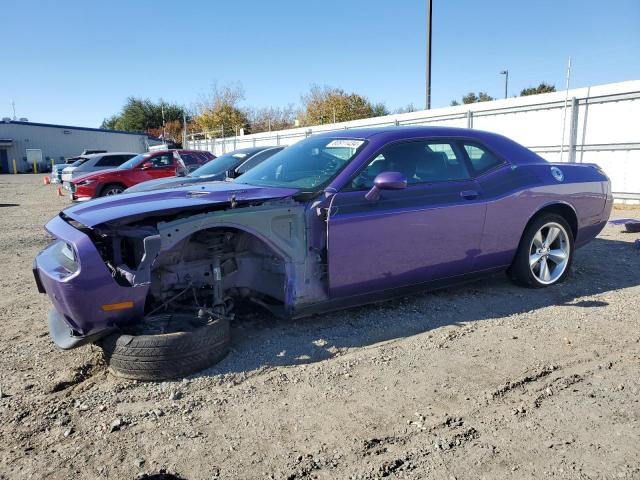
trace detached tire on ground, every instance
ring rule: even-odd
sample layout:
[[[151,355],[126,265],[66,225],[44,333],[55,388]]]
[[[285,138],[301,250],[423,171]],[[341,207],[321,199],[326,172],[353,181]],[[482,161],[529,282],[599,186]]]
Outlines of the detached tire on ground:
[[[111,372],[118,377],[147,381],[155,381],[179,378],[207,368],[223,359],[229,351],[230,339],[229,320],[218,319],[205,322],[192,315],[178,314],[156,315],[150,319],[153,325],[162,322],[171,325],[167,333],[115,333],[103,339],[99,343],[103,350],[104,357]],[[185,329],[179,332],[171,330]]]

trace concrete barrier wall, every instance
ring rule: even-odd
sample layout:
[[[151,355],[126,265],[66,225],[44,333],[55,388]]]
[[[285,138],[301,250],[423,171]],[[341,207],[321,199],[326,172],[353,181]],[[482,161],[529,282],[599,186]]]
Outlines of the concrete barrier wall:
[[[188,141],[189,148],[208,150],[217,155],[242,147],[274,145],[290,145],[315,133],[354,128],[405,125],[435,125],[473,128],[500,133],[528,147],[549,161],[558,162],[598,163],[610,177],[616,199],[633,203],[640,202],[640,81],[629,81],[569,90],[546,94],[406,113],[339,123],[297,128],[221,139],[205,138]]]

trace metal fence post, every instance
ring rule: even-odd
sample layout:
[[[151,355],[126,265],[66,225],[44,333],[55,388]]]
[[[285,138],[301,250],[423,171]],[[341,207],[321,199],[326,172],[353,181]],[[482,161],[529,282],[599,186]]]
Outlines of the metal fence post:
[[[467,113],[467,128],[472,129],[473,127],[473,112],[470,110],[468,110]]]
[[[579,103],[577,97],[572,97],[571,102],[571,116],[569,144],[569,150],[568,163],[575,163],[576,159],[576,149],[577,139],[579,108]]]

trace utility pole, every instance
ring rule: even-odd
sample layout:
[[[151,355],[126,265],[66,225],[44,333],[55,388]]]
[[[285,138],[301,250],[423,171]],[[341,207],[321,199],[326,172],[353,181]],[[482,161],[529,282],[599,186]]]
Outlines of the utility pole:
[[[166,139],[165,128],[165,122],[164,107],[164,103],[165,102],[161,101],[162,123],[162,133],[163,141],[164,143]]]
[[[183,109],[183,135],[182,148],[185,149],[187,148],[186,141],[187,143],[187,126],[186,117],[186,113]]]
[[[426,108],[428,111],[431,107],[431,56],[432,34],[432,0],[427,0],[427,36],[426,69]]]
[[[11,105],[12,103],[13,117],[14,122],[17,118],[15,112],[15,102],[13,98],[12,97]]]
[[[562,135],[561,147],[560,154],[560,162],[564,161],[563,160],[564,152],[564,145],[566,125],[566,118],[568,95],[569,91],[571,68],[571,57],[569,57],[567,67],[566,84],[566,88],[564,110],[563,118]]]
[[[508,85],[509,71],[505,69],[506,70],[501,71],[500,74],[505,75],[505,85],[504,98],[506,99],[508,96]]]

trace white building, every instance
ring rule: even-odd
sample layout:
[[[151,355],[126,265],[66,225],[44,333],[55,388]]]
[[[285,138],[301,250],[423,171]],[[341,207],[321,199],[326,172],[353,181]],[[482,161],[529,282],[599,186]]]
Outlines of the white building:
[[[58,125],[27,122],[5,119],[0,122],[0,173],[13,173],[13,160],[15,160],[17,171],[22,172],[33,171],[33,165],[26,159],[41,158],[37,165],[38,171],[50,170],[52,163],[63,163],[65,158],[73,157],[80,154],[86,149],[99,149],[109,151],[122,151],[140,153],[147,151],[150,145],[154,145],[160,142],[144,133]]]

